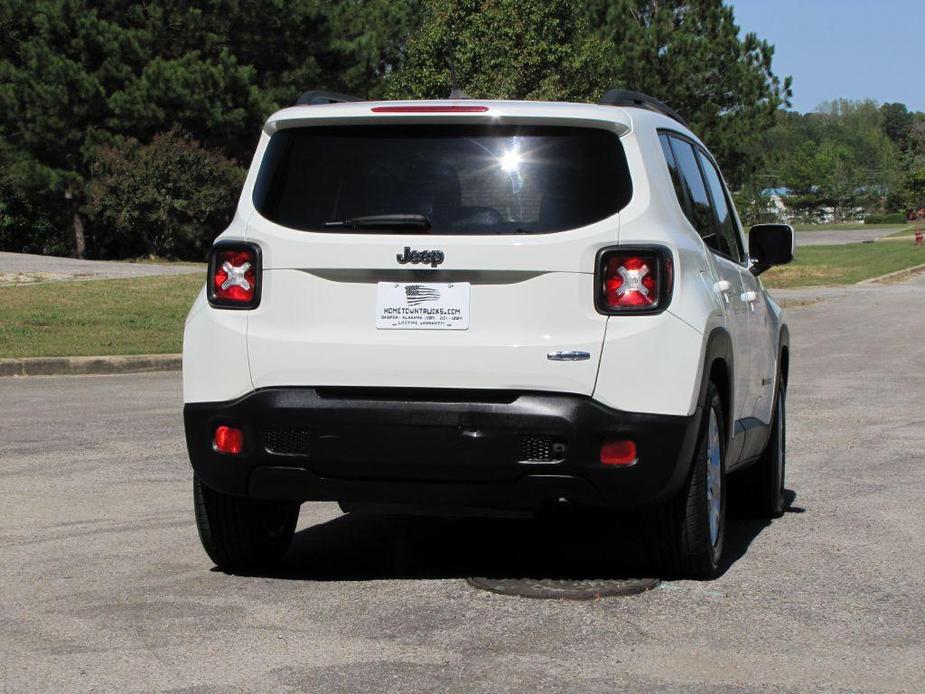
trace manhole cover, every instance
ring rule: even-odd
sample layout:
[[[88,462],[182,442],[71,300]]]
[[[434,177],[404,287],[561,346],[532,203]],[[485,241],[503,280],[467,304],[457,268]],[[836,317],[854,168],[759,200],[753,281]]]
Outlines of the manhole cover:
[[[505,595],[513,595],[530,598],[588,600],[602,597],[638,594],[659,586],[659,578],[607,579],[499,579],[483,577],[467,578],[468,583],[477,588]]]

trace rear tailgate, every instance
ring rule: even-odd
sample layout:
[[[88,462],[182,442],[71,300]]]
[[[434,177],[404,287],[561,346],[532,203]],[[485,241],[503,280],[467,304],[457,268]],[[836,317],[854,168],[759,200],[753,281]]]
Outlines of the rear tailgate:
[[[421,278],[386,270],[380,272],[310,268],[302,270],[278,269],[265,272],[262,304],[248,318],[248,350],[254,386],[315,385],[524,389],[592,393],[607,319],[593,310],[593,275],[586,273],[546,272],[437,272],[427,279],[470,284],[469,327],[465,330],[377,329],[377,295],[380,281],[421,283]],[[549,360],[549,354],[558,351],[587,352],[587,360],[567,362]]]
[[[612,201],[599,202],[599,190],[612,185],[614,202],[627,192],[628,180],[586,181],[589,172],[557,169],[557,197],[530,182],[546,161],[531,168],[531,139],[512,135],[509,151],[494,151],[499,175],[507,176],[513,192],[492,190],[489,176],[474,178],[465,155],[445,156],[428,141],[439,166],[414,164],[406,174],[400,162],[390,169],[378,163],[389,158],[381,153],[367,161],[353,161],[357,153],[341,143],[343,156],[319,153],[318,162],[353,162],[329,164],[324,176],[307,171],[305,180],[288,186],[289,203],[266,204],[265,189],[279,181],[257,181],[256,209],[251,216],[246,236],[263,247],[264,272],[261,305],[248,315],[248,353],[254,386],[327,386],[501,389],[557,391],[590,395],[594,389],[607,318],[594,309],[594,264],[597,250],[618,241],[618,206]],[[383,212],[424,213],[435,222],[430,232],[325,228],[324,222]],[[405,326],[384,320],[382,308],[396,305],[447,309],[464,319],[455,325],[441,320],[424,330],[417,319]],[[570,175],[582,177],[579,203],[563,206],[561,189],[568,192]],[[614,124],[598,123],[611,137],[622,156]],[[411,159],[422,145],[412,136],[404,152]],[[568,361],[554,359],[557,352],[575,352],[584,358]],[[484,141],[466,135],[465,148],[471,142],[487,151]],[[589,173],[597,178],[617,175],[608,169]],[[307,157],[301,170],[287,161],[286,166],[301,172],[312,165]],[[379,146],[369,127],[360,134]],[[324,139],[311,142],[314,149],[326,147]],[[351,206],[338,201],[351,198],[360,201]],[[615,170],[625,171],[625,158]]]

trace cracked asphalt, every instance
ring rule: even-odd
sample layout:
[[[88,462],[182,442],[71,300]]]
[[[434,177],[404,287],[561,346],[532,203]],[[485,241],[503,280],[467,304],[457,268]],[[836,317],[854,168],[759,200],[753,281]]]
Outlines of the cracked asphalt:
[[[465,583],[465,576],[552,574],[597,578],[647,574],[630,520],[616,516],[578,527],[566,518],[545,525],[496,520],[439,520],[342,515],[334,504],[306,505],[284,568],[274,576],[228,576],[214,570],[199,546],[193,521],[189,469],[182,440],[180,374],[0,379],[0,691],[185,691],[451,691],[925,691],[925,280],[921,277],[901,284],[826,290],[785,293],[803,304],[790,311],[793,348],[788,427],[790,511],[774,522],[730,520],[727,568],[711,582],[671,580],[641,595],[584,601],[533,600],[482,592]]]

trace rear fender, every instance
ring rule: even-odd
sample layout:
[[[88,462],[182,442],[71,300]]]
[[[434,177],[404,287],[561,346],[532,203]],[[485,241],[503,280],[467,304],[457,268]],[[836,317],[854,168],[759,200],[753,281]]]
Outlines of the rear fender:
[[[253,390],[247,358],[246,333],[248,317],[248,311],[230,311],[213,308],[208,304],[204,288],[197,297],[187,319],[184,332],[183,365],[183,385],[184,403],[231,400]]]
[[[695,394],[699,385],[704,340],[703,335],[669,310],[657,315],[639,316],[612,316],[608,320],[593,398],[615,410],[677,416],[690,416],[695,405]]]
[[[708,386],[716,368],[720,368],[726,377],[718,379],[720,382],[714,384],[719,391],[724,411],[727,436],[730,443],[734,425],[733,415],[735,398],[734,387],[734,365],[732,343],[729,333],[722,327],[716,327],[707,336],[697,401],[698,410],[706,407],[706,401]]]

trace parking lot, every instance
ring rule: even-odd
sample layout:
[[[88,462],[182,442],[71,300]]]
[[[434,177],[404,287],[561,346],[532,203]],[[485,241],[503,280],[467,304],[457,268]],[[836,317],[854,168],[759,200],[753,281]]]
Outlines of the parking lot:
[[[478,591],[464,580],[470,576],[558,575],[579,578],[646,574],[631,518],[598,519],[591,529],[565,519],[546,525],[497,520],[438,520],[343,516],[334,504],[304,505],[297,536],[279,575],[230,576],[214,571],[199,545],[193,521],[190,476],[182,432],[180,374],[0,379],[0,688],[4,691],[581,691],[870,690],[923,691],[925,682],[925,277],[901,284],[789,293],[793,353],[789,397],[788,514],[770,523],[734,518],[728,530],[729,567],[711,582],[667,580],[644,594],[586,601],[532,600]]]

